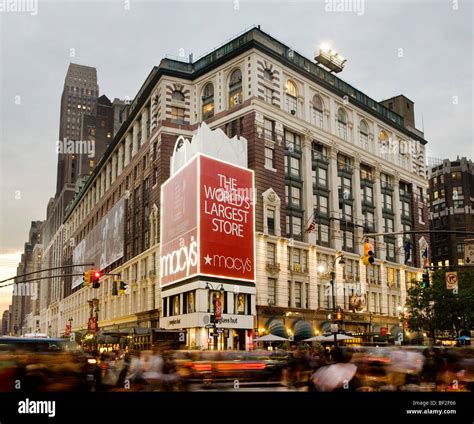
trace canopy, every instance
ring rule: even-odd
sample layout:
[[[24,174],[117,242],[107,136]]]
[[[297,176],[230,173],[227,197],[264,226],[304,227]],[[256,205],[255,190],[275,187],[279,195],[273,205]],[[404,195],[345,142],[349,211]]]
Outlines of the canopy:
[[[283,341],[287,341],[288,339],[276,335],[270,334],[264,336],[256,338],[256,342],[260,342],[260,341],[264,342]]]
[[[325,336],[316,336],[303,340],[307,342],[320,341],[326,341],[326,340]]]
[[[339,334],[338,332],[337,336],[337,340],[339,341],[344,340],[355,339],[353,338],[355,337],[344,334]],[[321,340],[324,341],[334,341],[334,334],[326,336]]]

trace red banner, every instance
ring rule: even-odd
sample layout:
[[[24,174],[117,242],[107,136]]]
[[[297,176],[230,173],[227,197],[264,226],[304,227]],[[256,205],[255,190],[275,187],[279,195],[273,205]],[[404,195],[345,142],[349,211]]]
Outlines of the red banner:
[[[253,171],[202,155],[198,155],[173,176],[162,186],[161,195],[160,281],[162,286],[188,279],[196,275],[211,276],[254,282],[255,278],[254,189],[254,180]]]
[[[255,281],[255,270],[254,257],[255,251],[254,228],[254,189],[253,172],[249,170],[205,156],[200,156],[200,274],[240,280]]]

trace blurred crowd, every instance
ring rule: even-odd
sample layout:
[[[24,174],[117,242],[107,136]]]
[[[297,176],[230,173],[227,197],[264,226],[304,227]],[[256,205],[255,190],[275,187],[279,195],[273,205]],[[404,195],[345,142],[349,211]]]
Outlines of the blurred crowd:
[[[20,390],[46,392],[71,391],[179,391],[202,390],[207,388],[226,389],[242,388],[246,384],[255,384],[265,390],[276,386],[290,390],[319,392],[332,391],[474,391],[474,348],[408,347],[331,347],[300,345],[287,350],[213,351],[155,349],[147,351],[124,351],[106,352],[96,355],[87,354],[81,350],[52,352],[0,351],[0,391],[16,391]]]

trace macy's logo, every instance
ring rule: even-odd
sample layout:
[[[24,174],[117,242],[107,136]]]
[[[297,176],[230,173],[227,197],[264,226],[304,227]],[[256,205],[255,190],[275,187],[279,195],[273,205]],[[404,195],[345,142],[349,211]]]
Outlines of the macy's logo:
[[[208,254],[204,257],[205,265],[210,265],[215,267],[224,268],[230,270],[240,271],[244,274],[252,270],[252,262],[248,257],[244,259],[235,257],[219,255],[216,254],[212,256]]]
[[[175,273],[186,271],[186,276],[189,276],[190,268],[197,266],[198,257],[197,254],[197,243],[192,235],[189,246],[185,245],[183,237],[180,240],[179,245],[179,249],[160,257],[160,274],[161,278],[174,275]]]

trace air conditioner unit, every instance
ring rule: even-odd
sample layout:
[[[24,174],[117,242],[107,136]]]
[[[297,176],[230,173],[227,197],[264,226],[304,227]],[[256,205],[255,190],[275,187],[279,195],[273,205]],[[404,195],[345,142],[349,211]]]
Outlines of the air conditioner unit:
[[[292,109],[290,113],[293,115],[296,115],[296,110]]]
[[[124,193],[124,198],[128,200],[129,199],[131,194],[130,191],[131,190],[126,190]]]
[[[288,147],[289,152],[294,152],[294,148],[293,144],[289,144]]]

